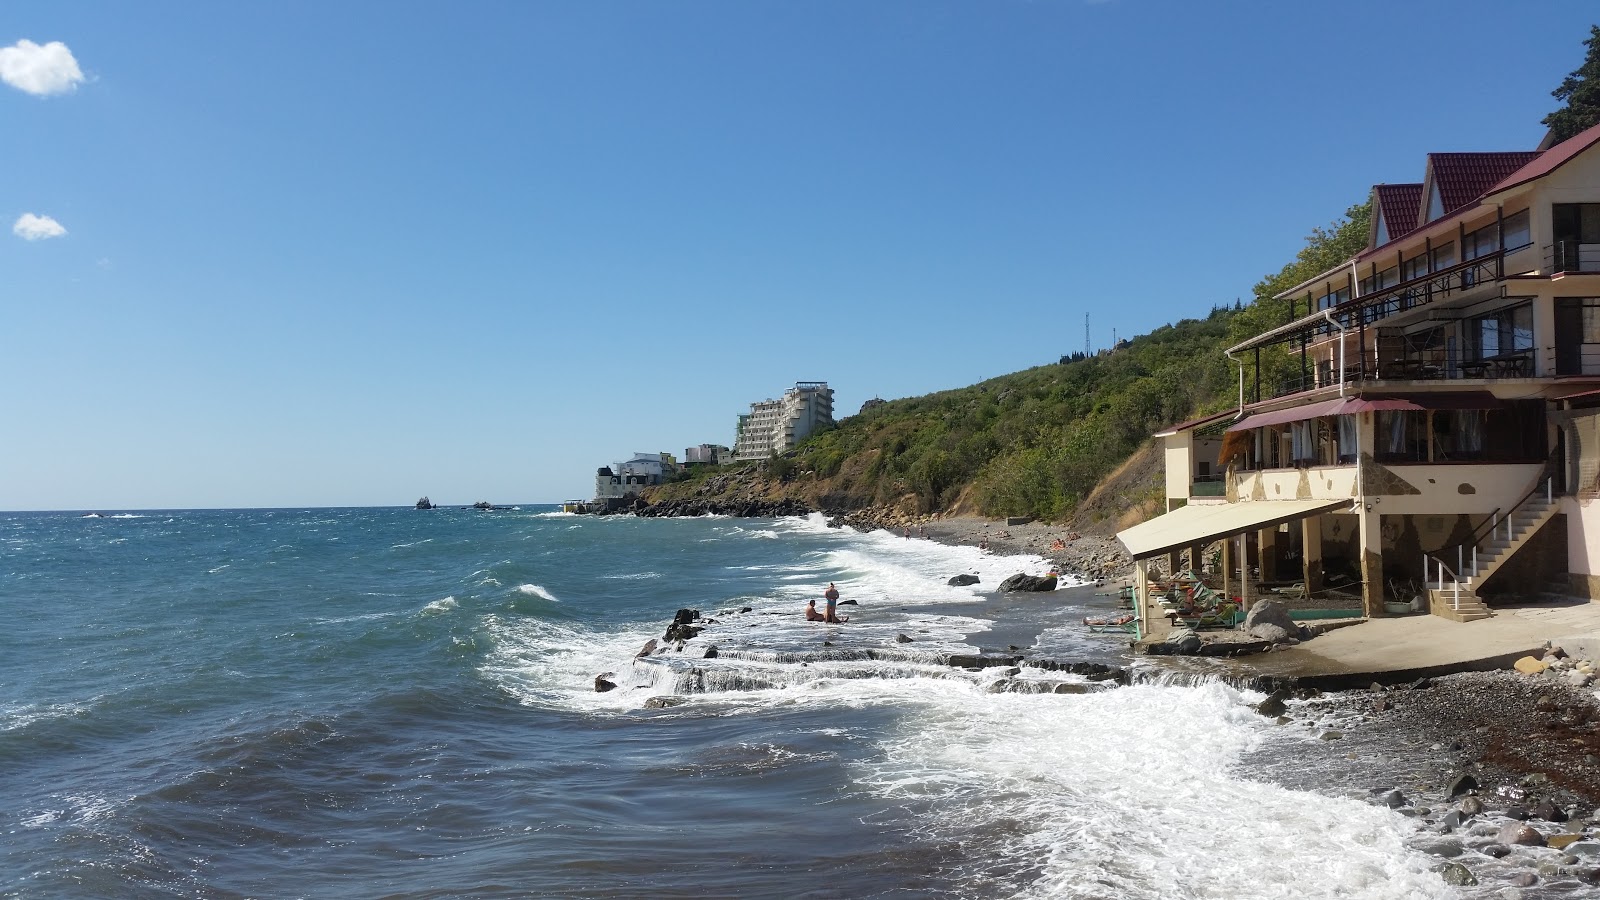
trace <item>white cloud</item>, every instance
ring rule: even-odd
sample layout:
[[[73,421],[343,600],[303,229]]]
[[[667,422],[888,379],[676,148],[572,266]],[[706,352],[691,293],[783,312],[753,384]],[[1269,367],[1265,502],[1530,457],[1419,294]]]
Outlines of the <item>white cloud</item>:
[[[48,216],[39,216],[32,213],[24,213],[14,224],[12,229],[14,234],[26,240],[32,241],[63,236],[68,232],[60,223]]]
[[[40,96],[72,92],[85,78],[70,50],[63,42],[55,41],[41,46],[23,38],[13,46],[0,48],[0,80],[24,92]]]

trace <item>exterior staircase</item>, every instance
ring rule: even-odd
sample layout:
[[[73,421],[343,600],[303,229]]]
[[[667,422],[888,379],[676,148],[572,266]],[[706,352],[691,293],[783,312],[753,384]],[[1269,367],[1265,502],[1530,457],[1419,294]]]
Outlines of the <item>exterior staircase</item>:
[[[1468,622],[1490,617],[1492,613],[1476,593],[1476,588],[1495,573],[1555,515],[1559,505],[1558,500],[1545,493],[1536,493],[1529,496],[1508,516],[1495,522],[1491,531],[1471,552],[1471,556],[1464,556],[1456,562],[1463,571],[1459,574],[1451,570],[1448,564],[1435,558],[1430,563],[1432,577],[1426,586],[1430,613],[1457,621]]]

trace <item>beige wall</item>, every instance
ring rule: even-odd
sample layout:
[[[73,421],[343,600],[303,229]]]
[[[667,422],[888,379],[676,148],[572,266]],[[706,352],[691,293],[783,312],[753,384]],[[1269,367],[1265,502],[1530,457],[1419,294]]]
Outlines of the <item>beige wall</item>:
[[[1162,438],[1164,455],[1166,483],[1166,495],[1168,499],[1187,499],[1190,494],[1190,474],[1193,470],[1193,430],[1187,430],[1177,434],[1168,436]]]
[[[1567,523],[1569,571],[1576,575],[1600,577],[1600,500],[1581,500],[1571,497],[1562,499],[1560,511],[1566,514]]]

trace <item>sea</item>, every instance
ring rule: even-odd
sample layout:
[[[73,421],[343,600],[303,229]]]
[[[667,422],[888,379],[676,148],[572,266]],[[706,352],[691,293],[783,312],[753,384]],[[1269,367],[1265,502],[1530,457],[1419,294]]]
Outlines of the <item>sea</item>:
[[[1417,842],[1418,822],[1369,799],[1382,785],[1351,780],[1348,760],[1314,728],[1279,726],[1249,708],[1260,697],[1222,677],[1171,677],[1127,657],[1126,635],[1089,634],[1080,618],[1114,611],[1112,587],[1086,584],[1021,597],[993,592],[1007,574],[1045,572],[1047,561],[827,526],[820,516],[775,519],[591,517],[529,504],[505,510],[380,508],[0,513],[0,898],[238,898],[631,897],[920,898],[1432,898],[1499,895],[1446,886]],[[1120,688],[1051,669],[951,666],[951,656],[1014,648],[1038,657],[1134,666],[1134,683]],[[808,623],[802,609],[832,581],[844,595],[846,624]],[[679,609],[698,610],[704,630],[680,647],[662,637]],[[972,587],[946,583],[961,572],[980,576]]]

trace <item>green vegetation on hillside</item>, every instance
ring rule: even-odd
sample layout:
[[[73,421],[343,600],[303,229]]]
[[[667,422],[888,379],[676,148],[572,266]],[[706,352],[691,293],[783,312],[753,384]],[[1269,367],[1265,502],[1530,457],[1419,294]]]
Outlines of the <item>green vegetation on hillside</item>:
[[[1326,228],[1314,228],[1296,259],[1254,286],[1252,303],[1213,307],[1204,318],[1183,320],[1129,340],[1116,350],[994,378],[974,386],[887,402],[810,438],[784,460],[765,464],[767,477],[783,483],[783,493],[802,496],[829,508],[895,506],[909,513],[945,512],[958,504],[989,516],[1027,515],[1056,521],[1070,514],[1098,483],[1162,428],[1198,415],[1236,406],[1238,370],[1222,354],[1226,348],[1289,320],[1290,304],[1271,297],[1349,258],[1366,244],[1370,206],[1361,203]],[[671,486],[661,496],[686,496],[729,470],[701,470],[683,484]],[[1278,356],[1263,355],[1263,367],[1298,372],[1299,359],[1273,347]],[[1302,300],[1295,314],[1308,313]]]

